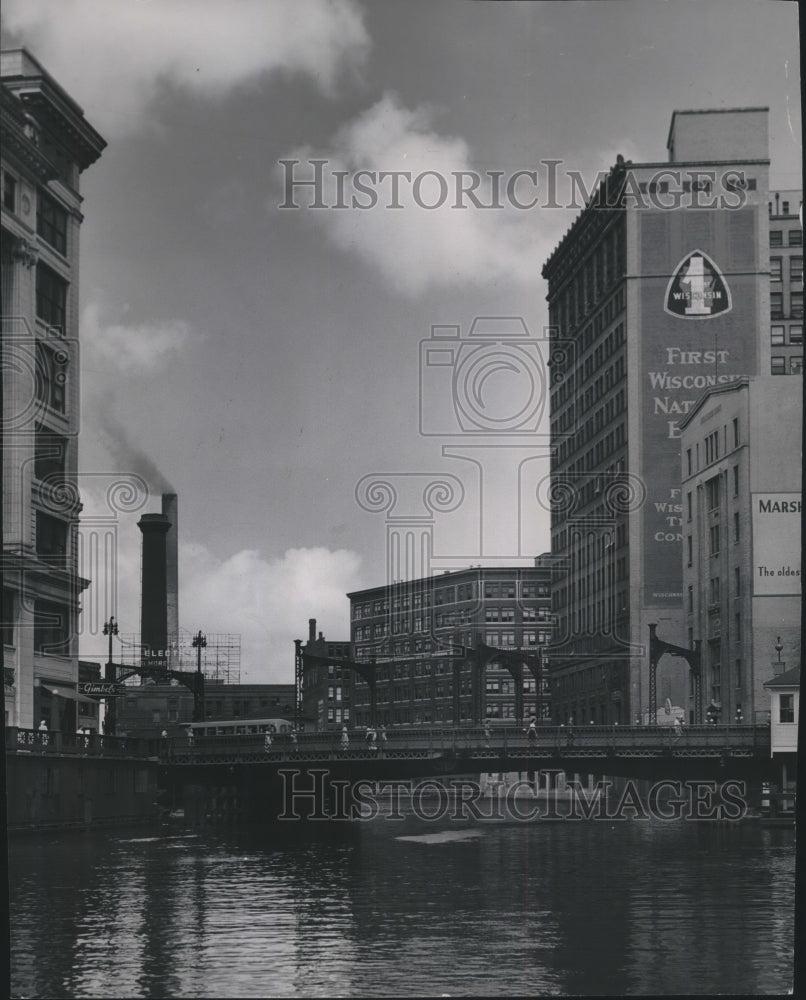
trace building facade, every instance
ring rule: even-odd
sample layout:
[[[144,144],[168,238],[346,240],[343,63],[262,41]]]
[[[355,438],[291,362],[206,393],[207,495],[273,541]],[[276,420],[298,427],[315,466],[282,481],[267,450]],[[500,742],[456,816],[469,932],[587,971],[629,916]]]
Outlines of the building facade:
[[[552,634],[549,558],[537,557],[534,567],[472,567],[390,586],[379,587],[349,594],[352,648],[358,664],[375,664],[376,723],[388,725],[441,723],[451,725],[488,719],[513,724],[533,715],[548,722],[552,717],[545,656]],[[353,673],[351,698],[356,725],[371,724],[371,693],[368,681]]]
[[[185,686],[176,682],[166,683],[138,683],[126,684],[123,694],[118,699],[116,724],[117,734],[147,738],[159,737],[164,730],[169,736],[182,735],[193,720],[194,694]],[[228,684],[207,679],[205,684],[204,721],[226,720],[281,719],[292,722],[294,713],[294,684]]]
[[[764,686],[779,670],[800,662],[801,628],[801,502],[802,380],[783,380],[768,376],[744,379],[706,391],[682,422],[683,584],[688,648],[700,639],[702,699],[722,723],[738,721],[761,723],[769,722],[769,696]],[[697,678],[692,675],[691,704]]]
[[[770,273],[770,338],[771,352],[770,375],[802,374],[803,368],[803,236],[801,212],[802,191],[771,191],[768,204],[769,218]]]
[[[78,307],[79,234],[82,217],[80,174],[99,158],[106,144],[71,98],[24,48],[0,54],[0,119],[2,123],[2,216],[3,540],[3,638],[5,662],[5,724],[31,728],[43,722],[51,728],[75,732],[78,671],[77,625],[80,592],[89,584],[78,575],[77,526],[81,507],[77,489],[79,406]]]
[[[683,646],[687,636],[683,604],[680,475],[680,422],[705,388],[770,369],[770,343],[759,331],[767,329],[770,309],[767,108],[674,112],[668,138],[669,162],[637,164],[618,159],[542,269],[548,284],[552,353],[551,426],[553,444],[551,466],[552,553],[556,569],[552,587],[556,634],[550,657],[555,714],[563,720],[588,717],[591,701],[597,706],[596,722],[626,723],[640,719],[649,706],[648,625],[658,624],[658,638]],[[689,684],[685,662],[677,659],[662,673],[656,694],[660,700],[686,707]]]
[[[353,660],[353,647],[348,640],[328,641],[322,632],[317,632],[316,619],[310,618],[307,644],[298,639],[295,643],[295,722],[299,727],[320,730],[353,726],[355,722],[352,707],[354,672],[349,665]]]

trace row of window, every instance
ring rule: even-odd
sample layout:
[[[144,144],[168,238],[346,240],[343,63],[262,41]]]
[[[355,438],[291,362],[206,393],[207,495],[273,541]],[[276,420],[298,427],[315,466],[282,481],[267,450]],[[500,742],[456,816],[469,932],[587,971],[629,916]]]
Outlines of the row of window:
[[[386,598],[360,603],[353,603],[351,611],[353,621],[380,615],[387,615],[391,609],[393,613],[413,609],[430,607],[432,603],[431,590],[419,589],[411,593],[390,599]],[[521,599],[531,599],[550,596],[549,583],[524,581],[519,584],[515,581],[485,581],[481,588],[484,599],[497,598],[515,598],[519,588]],[[438,606],[477,599],[478,588],[474,582],[455,586],[439,587],[433,590],[433,605]]]
[[[787,327],[781,323],[781,325],[771,325],[771,346],[784,346],[787,342],[786,335]],[[802,324],[790,324],[788,343],[794,345],[802,345],[803,341],[803,328]]]
[[[788,359],[784,356],[771,356],[771,375],[799,374],[803,375],[803,358],[801,354],[797,356],[790,356]]]
[[[794,228],[788,231],[788,246],[803,246],[803,234],[800,228]],[[770,230],[769,238],[769,244],[771,248],[784,246],[783,234],[783,230]],[[788,214],[787,211],[782,214]]]
[[[789,258],[789,277],[791,282],[797,282],[802,283],[803,279],[803,256],[793,256]],[[772,281],[783,281],[783,258],[779,257],[770,257],[770,276]]]

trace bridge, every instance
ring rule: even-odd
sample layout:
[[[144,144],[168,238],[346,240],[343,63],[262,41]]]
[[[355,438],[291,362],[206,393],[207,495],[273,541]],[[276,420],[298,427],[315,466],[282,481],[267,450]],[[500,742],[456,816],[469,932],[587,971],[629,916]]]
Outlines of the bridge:
[[[431,779],[449,786],[453,777],[519,773],[530,780],[544,772],[546,788],[552,773],[648,781],[745,781],[750,799],[760,804],[762,784],[773,780],[769,725],[687,726],[679,734],[670,726],[539,726],[533,739],[520,727],[465,727],[447,728],[431,726],[394,728],[370,745],[362,732],[353,732],[344,746],[340,731],[276,735],[268,745],[263,734],[145,739],[6,729],[6,754],[37,754],[52,757],[93,757],[151,761],[158,768],[165,801],[184,808],[195,823],[212,816],[234,822],[252,820],[271,823],[283,812],[289,785],[298,790],[317,787],[323,796],[344,795],[344,787],[355,788],[357,783]]]
[[[739,774],[766,769],[770,763],[770,731],[768,726],[686,726],[679,735],[670,726],[539,726],[533,739],[520,727],[409,727],[392,729],[370,746],[362,733],[350,735],[345,746],[339,731],[275,736],[267,746],[262,735],[183,737],[162,741],[159,758],[179,782],[206,783],[252,769],[275,773],[292,768],[304,771],[324,768],[335,778],[397,779],[433,775],[526,771],[554,768],[571,772],[650,778]]]

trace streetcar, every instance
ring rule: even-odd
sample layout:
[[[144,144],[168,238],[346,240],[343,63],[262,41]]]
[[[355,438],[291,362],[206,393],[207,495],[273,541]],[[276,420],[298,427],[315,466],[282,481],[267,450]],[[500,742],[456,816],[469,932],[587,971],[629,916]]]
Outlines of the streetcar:
[[[275,718],[239,719],[213,720],[191,723],[185,728],[195,736],[229,736],[269,734],[274,735],[291,733],[295,724],[285,719]]]

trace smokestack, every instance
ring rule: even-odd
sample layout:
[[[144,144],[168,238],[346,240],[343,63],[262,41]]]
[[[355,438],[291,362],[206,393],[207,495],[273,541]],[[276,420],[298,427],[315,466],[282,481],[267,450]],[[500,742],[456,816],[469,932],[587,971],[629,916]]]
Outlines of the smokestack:
[[[141,629],[142,659],[145,667],[151,659],[165,659],[167,646],[167,598],[166,539],[171,524],[163,513],[144,514],[138,523],[142,536]]]
[[[316,618],[309,618],[309,642],[315,641],[316,635]]]
[[[167,648],[178,650],[179,638],[178,599],[178,498],[176,493],[162,493],[162,513],[170,520],[170,526],[166,538],[166,586],[167,596],[166,600],[167,618]]]

